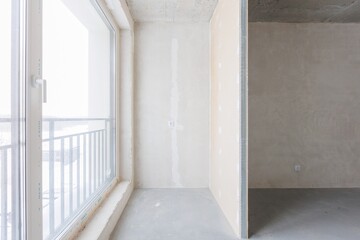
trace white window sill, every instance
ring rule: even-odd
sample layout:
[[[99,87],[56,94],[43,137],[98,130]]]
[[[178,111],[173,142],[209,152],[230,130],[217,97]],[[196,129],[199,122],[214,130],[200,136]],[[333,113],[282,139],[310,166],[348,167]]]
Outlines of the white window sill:
[[[105,240],[109,239],[111,234],[117,223],[128,201],[133,190],[133,184],[129,181],[122,181],[116,185],[104,201],[96,211],[76,238],[82,240],[90,240],[94,239]]]

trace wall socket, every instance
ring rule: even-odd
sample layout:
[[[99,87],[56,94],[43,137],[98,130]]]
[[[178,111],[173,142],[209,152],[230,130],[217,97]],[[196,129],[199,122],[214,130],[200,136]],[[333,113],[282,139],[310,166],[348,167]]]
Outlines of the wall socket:
[[[175,121],[169,120],[168,123],[168,127],[170,128],[174,128],[175,126]]]
[[[296,172],[300,172],[301,170],[301,165],[300,165],[296,164],[298,165],[294,165],[294,171]]]

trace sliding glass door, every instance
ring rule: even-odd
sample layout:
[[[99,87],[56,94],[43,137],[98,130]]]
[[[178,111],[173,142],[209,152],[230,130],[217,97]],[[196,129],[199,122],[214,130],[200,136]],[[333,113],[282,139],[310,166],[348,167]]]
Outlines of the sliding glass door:
[[[21,38],[23,34],[21,22],[21,2],[18,0],[2,0],[0,3],[0,30],[1,34],[0,41],[0,193],[0,239],[4,240],[9,239],[19,239],[22,235],[23,231],[22,227],[23,217],[22,207],[24,203],[22,188],[22,177],[24,162],[24,110],[23,94],[24,86],[23,75],[21,75],[23,55],[21,42]]]
[[[62,233],[74,220],[87,214],[87,208],[109,184],[115,176],[114,157],[115,136],[114,132],[114,89],[114,31],[96,3],[88,0],[45,0],[43,4],[43,49],[42,53],[43,71],[43,76],[46,80],[47,98],[43,105],[43,122],[42,167],[43,190],[42,194],[43,214],[43,238],[52,238]]]
[[[115,31],[96,0],[0,0],[0,179],[0,239],[26,239],[30,240],[68,238],[74,226],[80,226],[100,202],[102,195],[114,183],[116,175],[115,164]]]
[[[114,43],[114,31],[96,3],[88,0],[45,0],[43,4],[42,72],[43,78],[47,80],[42,93],[47,96],[43,100],[42,167],[43,239],[55,237],[60,234],[75,220],[87,214],[87,209],[115,177],[114,154],[115,139],[114,130]]]

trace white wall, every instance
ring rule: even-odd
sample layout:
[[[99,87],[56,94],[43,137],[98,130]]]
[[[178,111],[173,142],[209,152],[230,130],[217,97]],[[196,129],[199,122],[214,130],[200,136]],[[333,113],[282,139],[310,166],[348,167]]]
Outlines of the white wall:
[[[220,0],[211,21],[211,149],[210,172],[210,188],[215,198],[219,204],[232,227],[237,234],[240,234],[240,201],[240,175],[239,171],[240,155],[239,157],[240,147],[239,139],[240,123],[239,113],[240,107],[240,58],[239,54],[240,50],[239,46],[240,24],[239,26],[240,6],[240,0]]]
[[[136,23],[135,30],[135,157],[135,166],[136,186],[144,188],[160,188],[183,187],[193,188],[208,187],[209,165],[209,34],[209,23],[165,23]]]
[[[295,24],[273,23],[251,23],[249,27],[249,167],[250,187],[263,188],[360,187],[360,147],[360,24]],[[301,166],[301,172],[295,172],[293,167],[297,164]]]

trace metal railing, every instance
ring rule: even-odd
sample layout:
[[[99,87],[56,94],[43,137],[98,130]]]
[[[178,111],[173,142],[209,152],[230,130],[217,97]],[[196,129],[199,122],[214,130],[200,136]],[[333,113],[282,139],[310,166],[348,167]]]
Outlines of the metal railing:
[[[66,228],[69,224],[105,185],[111,181],[114,174],[114,150],[113,143],[114,135],[112,119],[100,118],[69,118],[65,119],[45,118],[43,121],[43,164],[42,168],[43,180],[42,192],[43,204],[43,233],[45,238],[51,238]],[[0,211],[1,225],[1,235],[6,234],[9,223],[10,214],[7,199],[8,191],[8,177],[11,173],[7,166],[9,159],[9,154],[14,146],[11,144],[0,146],[0,171],[1,177],[0,181],[2,194]],[[0,119],[0,123],[7,122],[11,122],[3,119]]]
[[[8,228],[8,223],[10,220],[10,224],[12,224],[11,219],[12,219],[11,214],[12,216],[11,206],[8,206],[8,195],[9,197],[8,184],[12,180],[8,181],[9,176],[8,171],[9,163],[11,159],[10,157],[11,155],[12,145],[3,145],[5,146],[0,146],[0,166],[1,170],[0,171],[1,177],[0,181],[1,187],[1,201],[0,214],[1,222],[0,220],[1,228],[1,239],[7,239],[7,238],[11,233],[11,229]]]

